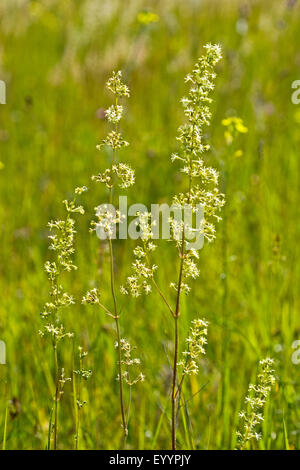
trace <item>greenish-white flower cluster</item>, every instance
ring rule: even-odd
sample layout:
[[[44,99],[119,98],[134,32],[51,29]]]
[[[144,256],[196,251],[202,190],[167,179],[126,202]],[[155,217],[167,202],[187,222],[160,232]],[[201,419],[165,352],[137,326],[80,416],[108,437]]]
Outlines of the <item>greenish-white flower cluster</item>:
[[[273,370],[274,363],[274,359],[267,358],[260,361],[259,366],[259,372],[257,376],[257,380],[255,385],[251,384],[249,385],[248,394],[245,399],[246,408],[239,414],[241,423],[239,432],[237,431],[238,442],[237,447],[240,450],[244,449],[251,440],[258,440],[262,437],[259,429],[264,419],[263,413],[265,404],[275,382],[274,369]]]
[[[64,393],[64,388],[66,383],[71,381],[72,379],[65,376],[65,372],[64,368],[62,368],[60,377],[58,381],[58,401],[60,401],[61,400]]]
[[[121,358],[121,363],[123,367],[122,377],[127,384],[127,385],[132,386],[136,384],[141,381],[145,381],[145,376],[141,372],[137,373],[137,374],[133,372],[134,366],[139,367],[141,363],[140,359],[132,356],[133,347],[130,344],[125,338],[120,338]],[[116,340],[115,344],[115,348],[118,348],[118,343]],[[117,378],[119,381],[119,374]],[[131,375],[134,374],[134,376]]]
[[[92,289],[85,294],[82,299],[82,304],[99,304],[100,300],[100,294],[97,288],[93,288],[95,289]]]
[[[207,332],[208,322],[203,319],[194,319],[191,326],[189,335],[186,340],[187,346],[187,350],[183,352],[183,359],[177,364],[183,368],[183,375],[187,375],[198,374],[199,370],[198,363],[200,357],[206,354],[205,346],[207,343]]]
[[[79,361],[79,369],[73,371],[75,375],[77,375],[79,379],[78,391],[78,395],[76,401],[77,406],[79,410],[87,403],[86,401],[81,399],[81,380],[83,380],[88,381],[92,374],[92,370],[83,368],[83,361],[86,357],[88,353],[82,350],[84,349],[80,346],[78,347]]]
[[[109,207],[105,204],[103,206],[99,206],[95,208],[97,218],[97,222],[93,221],[91,223],[90,231],[97,231],[98,237],[101,238],[107,238],[111,239],[116,237],[116,228],[117,224],[121,223],[125,216],[118,210],[114,210],[113,208]]]
[[[135,171],[126,163],[116,161],[118,150],[129,145],[129,143],[123,139],[118,127],[123,114],[123,106],[119,104],[119,99],[123,97],[130,97],[129,88],[122,81],[122,74],[119,70],[118,72],[113,72],[106,85],[107,89],[111,91],[115,96],[115,103],[108,108],[105,113],[106,119],[113,124],[113,129],[97,147],[100,151],[104,145],[112,148],[112,162],[110,167],[96,175],[92,176],[92,180],[102,183],[109,189],[111,195],[114,187],[118,186],[123,189],[127,189],[135,183]],[[96,208],[96,213],[97,221],[92,223],[92,230],[98,227],[106,232],[108,238],[114,238],[116,227],[121,221],[121,217],[119,212],[107,211],[100,210]]]
[[[69,272],[78,268],[73,262],[74,248],[75,222],[71,215],[73,213],[85,214],[82,206],[77,206],[76,201],[77,195],[87,190],[85,188],[76,188],[73,201],[63,201],[67,212],[67,217],[63,220],[57,220],[49,222],[48,226],[50,230],[49,238],[51,243],[49,249],[55,252],[57,258],[53,261],[46,261],[45,265],[45,269],[50,285],[50,292],[49,290],[50,300],[45,305],[40,315],[44,321],[43,330],[40,332],[42,336],[49,336],[55,348],[59,341],[66,337],[72,337],[73,333],[65,331],[65,328],[60,319],[59,311],[62,307],[66,307],[75,303],[73,296],[64,291],[64,289],[60,282],[60,277],[64,271]]]
[[[91,178],[95,181],[104,183],[108,189],[111,189],[113,186],[114,177],[117,177],[119,180],[117,184],[120,188],[125,189],[133,185],[135,181],[135,175],[134,171],[128,164],[122,163],[112,165],[112,168],[107,168],[104,172],[94,176]]]
[[[124,140],[121,134],[118,129],[118,125],[123,115],[124,110],[122,105],[118,104],[119,99],[123,97],[130,97],[129,88],[122,81],[122,75],[121,71],[111,73],[113,77],[110,77],[105,86],[115,95],[115,104],[111,105],[105,112],[105,116],[108,121],[114,124],[114,128],[102,141],[96,148],[101,149],[103,145],[110,146],[114,152],[124,146],[128,146],[130,144]]]
[[[113,71],[111,76],[108,80],[106,84],[107,88],[118,98],[125,97],[130,97],[130,92],[128,86],[122,82],[122,72],[120,71],[116,71],[118,72]]]
[[[101,144],[98,144],[97,147],[98,150],[101,150],[103,145],[106,145],[112,148],[113,152],[123,147],[125,147],[129,145],[129,143],[123,139],[121,133],[116,131],[111,131],[106,137],[106,138],[102,140]]]
[[[172,155],[172,161],[179,161],[182,165],[181,171],[189,177],[189,186],[188,191],[175,196],[172,202],[177,206],[183,209],[185,205],[190,205],[192,212],[197,212],[200,205],[204,211],[204,220],[199,230],[202,230],[204,236],[208,241],[212,241],[215,237],[215,227],[214,222],[220,220],[218,213],[224,204],[224,195],[219,193],[218,186],[218,173],[215,169],[205,165],[202,154],[210,149],[208,144],[204,142],[203,131],[204,126],[210,125],[211,115],[209,104],[213,101],[209,96],[214,87],[215,73],[215,66],[222,57],[220,46],[208,44],[205,47],[206,53],[199,59],[191,73],[187,75],[185,81],[191,85],[188,96],[182,99],[185,115],[187,118],[187,123],[179,127],[177,140],[180,142],[180,149],[178,153]],[[176,243],[178,243],[178,236],[175,236]],[[194,183],[195,179],[200,182]]]
[[[190,279],[196,279],[200,276],[200,271],[196,261],[199,259],[199,255],[198,250],[192,249],[187,251],[183,254],[183,269],[182,274],[181,291],[185,294],[189,294],[191,289],[187,281]],[[177,292],[178,285],[172,281],[169,286]]]
[[[75,413],[76,423],[75,436],[76,449],[80,448],[79,447],[80,433],[80,420],[82,408],[87,404],[86,400],[82,399],[82,381],[88,381],[92,374],[92,371],[89,369],[85,369],[83,366],[83,362],[86,357],[88,353],[80,346],[78,348],[79,364],[79,368],[73,371],[73,389],[75,401],[76,408]]]
[[[154,274],[158,265],[150,263],[150,253],[156,249],[156,245],[153,243],[152,238],[151,213],[145,211],[145,212],[137,212],[137,224],[140,234],[141,244],[136,247],[133,252],[135,258],[132,264],[133,270],[132,275],[127,278],[125,286],[121,286],[121,293],[126,294],[130,293],[133,297],[137,297],[144,293],[149,294],[151,291],[151,282],[153,279]]]

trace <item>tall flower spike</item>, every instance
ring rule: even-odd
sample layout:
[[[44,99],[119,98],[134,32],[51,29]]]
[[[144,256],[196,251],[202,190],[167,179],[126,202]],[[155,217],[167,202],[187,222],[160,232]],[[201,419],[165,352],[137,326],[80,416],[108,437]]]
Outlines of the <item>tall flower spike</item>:
[[[186,360],[178,364],[184,368],[181,381],[178,386],[177,374],[179,342],[179,323],[181,299],[181,293],[188,294],[191,289],[188,283],[189,279],[196,279],[199,275],[198,260],[203,238],[213,242],[215,235],[215,223],[220,220],[219,212],[225,202],[224,195],[219,193],[218,184],[218,172],[205,164],[203,156],[205,152],[209,150],[209,146],[204,140],[204,127],[210,124],[211,115],[209,105],[212,101],[209,95],[214,88],[214,81],[216,76],[214,68],[221,58],[221,48],[217,45],[206,44],[205,49],[205,54],[199,58],[192,72],[184,80],[191,85],[188,95],[182,99],[186,123],[179,127],[177,139],[180,145],[179,151],[171,156],[172,162],[181,162],[181,172],[188,176],[188,190],[173,197],[173,207],[184,215],[184,221],[176,216],[169,218],[171,236],[169,240],[175,242],[179,257],[179,272],[176,280],[169,285],[177,292],[174,308],[155,280],[155,271],[157,267],[151,260],[151,253],[155,247],[152,242],[151,228],[154,222],[151,218],[151,214],[144,214],[137,224],[141,227],[144,223],[145,230],[140,232],[147,235],[141,238],[142,242],[134,251],[133,274],[128,277],[126,285],[121,288],[124,294],[131,293],[135,298],[143,292],[150,293],[152,284],[174,319],[174,349],[172,387],[172,449],[176,450],[176,438],[177,416],[176,407],[180,400],[182,381],[186,375],[198,372],[196,358],[203,352],[206,339],[206,324],[199,320],[195,320],[190,338],[190,348],[186,353]],[[196,213],[198,223],[196,228],[192,227],[191,221]],[[190,243],[193,235],[199,244]],[[185,221],[186,209],[188,209],[189,221]]]
[[[220,220],[218,213],[221,208],[224,204],[224,195],[219,193],[218,186],[218,173],[215,169],[205,165],[203,158],[203,154],[210,149],[208,144],[204,142],[203,133],[203,128],[210,125],[211,113],[208,106],[213,100],[208,96],[214,88],[214,81],[216,76],[214,68],[222,57],[220,46],[208,44],[204,47],[207,53],[199,59],[191,73],[187,75],[185,82],[191,84],[189,94],[182,99],[185,115],[187,118],[187,123],[179,127],[177,139],[180,144],[180,151],[170,157],[172,161],[178,160],[182,165],[181,171],[189,177],[190,183],[190,188],[188,192],[180,194],[174,197],[173,202],[176,206],[183,208],[185,204],[190,205],[193,212],[197,212],[197,206],[201,205],[204,210],[204,216],[203,235],[208,241],[212,241],[215,237],[215,230],[214,221]],[[197,184],[193,186],[191,182],[195,179],[199,180]]]
[[[173,197],[173,205],[182,211],[188,206],[194,215],[203,210],[204,216],[199,227],[194,228],[187,223],[174,217],[170,217],[171,240],[175,242],[180,251],[183,264],[181,288],[181,292],[188,294],[190,290],[188,280],[197,278],[200,272],[197,265],[199,257],[197,250],[190,247],[186,238],[187,233],[203,236],[208,242],[212,242],[216,236],[215,223],[221,220],[219,213],[225,202],[224,195],[219,192],[218,185],[219,174],[215,169],[205,164],[203,154],[211,148],[204,141],[204,127],[210,124],[211,115],[208,105],[213,101],[209,96],[214,87],[214,81],[216,77],[214,69],[222,56],[220,46],[208,44],[205,47],[206,54],[199,58],[192,72],[186,76],[185,81],[191,85],[188,95],[181,99],[187,119],[185,124],[179,127],[177,139],[181,145],[179,151],[171,156],[171,162],[180,162],[182,166],[180,171],[189,177],[189,190]],[[148,294],[151,290],[147,278],[152,266],[150,259],[151,254],[147,244],[143,240],[143,245],[139,247],[143,254],[143,264],[140,269],[140,260],[142,256],[137,256],[136,249],[134,253],[136,260],[133,265],[134,272],[127,280],[127,285],[122,288],[122,293],[130,293],[135,297],[144,292]],[[177,279],[175,283],[171,281],[170,286],[177,292],[178,284]],[[151,229],[151,214],[149,214],[148,225]]]
[[[108,108],[105,112],[105,116],[108,121],[113,124],[114,128],[97,147],[100,151],[105,144],[113,150],[113,158],[111,167],[98,174],[99,175],[92,176],[92,180],[103,183],[104,183],[110,191],[116,183],[121,188],[125,189],[133,185],[135,181],[135,172],[128,164],[116,162],[116,151],[130,144],[124,140],[118,129],[119,123],[123,115],[124,110],[123,106],[119,104],[119,99],[123,97],[130,97],[129,88],[122,81],[122,75],[121,70],[117,72],[113,72],[106,84],[107,89],[115,95],[115,103]]]
[[[84,214],[84,210],[82,206],[76,206],[76,197],[86,191],[87,187],[75,188],[73,201],[63,201],[67,214],[65,220],[57,220],[49,222],[48,226],[50,230],[49,238],[51,243],[49,247],[56,255],[54,261],[46,261],[45,265],[45,269],[50,285],[49,300],[45,305],[41,315],[44,325],[40,334],[48,339],[53,348],[55,368],[55,377],[54,381],[56,385],[54,396],[53,426],[49,427],[50,431],[53,432],[53,448],[57,449],[58,417],[58,403],[62,398],[64,386],[66,381],[71,380],[64,377],[64,368],[59,376],[59,362],[57,349],[60,342],[65,338],[72,338],[74,333],[66,331],[60,317],[61,308],[69,306],[75,303],[73,296],[64,291],[63,287],[60,283],[60,278],[64,271],[69,272],[78,268],[73,262],[74,248],[75,220],[70,216],[75,213]]]
[[[96,216],[96,220],[91,223],[91,230],[95,230],[99,238],[107,239],[109,247],[110,271],[110,284],[112,299],[112,307],[103,305],[100,301],[100,295],[98,291],[94,289],[86,294],[82,301],[83,303],[96,304],[105,311],[105,313],[115,320],[116,332],[116,342],[118,371],[120,406],[124,437],[128,436],[128,431],[129,409],[126,410],[124,395],[124,383],[131,386],[144,379],[143,375],[139,374],[132,378],[129,372],[129,367],[138,363],[138,359],[131,359],[131,353],[132,349],[127,341],[120,338],[120,313],[118,298],[116,291],[114,259],[114,249],[112,241],[115,237],[117,224],[120,224],[125,216],[118,210],[114,210],[113,205],[114,192],[117,188],[126,189],[133,185],[135,181],[135,174],[133,169],[126,163],[117,161],[118,153],[120,149],[129,145],[124,139],[119,130],[119,124],[123,114],[123,107],[119,101],[122,97],[130,97],[129,88],[122,81],[122,74],[119,70],[118,72],[113,72],[106,85],[108,90],[115,95],[115,101],[105,112],[106,118],[113,128],[97,147],[100,151],[105,145],[111,148],[112,158],[110,168],[106,169],[97,175],[92,177],[94,181],[102,183],[107,187],[109,194],[109,205],[103,204],[95,208]]]
[[[239,413],[240,421],[240,429],[237,433],[238,441],[237,448],[241,450],[245,449],[248,443],[253,440],[259,441],[262,437],[259,431],[259,428],[264,419],[263,415],[265,404],[275,382],[275,379],[273,367],[274,363],[273,359],[267,358],[260,361],[259,366],[259,372],[257,376],[257,380],[255,385],[251,384],[249,385],[248,394],[245,399],[246,408]]]
[[[190,337],[190,345],[192,350],[186,352],[187,363],[183,366],[184,370],[180,384],[177,387],[177,379],[180,305],[181,293],[190,293],[190,287],[187,281],[190,277],[194,279],[200,275],[197,266],[198,253],[195,244],[192,250],[192,245],[188,242],[191,234],[196,235],[195,240],[200,241],[204,238],[211,242],[215,237],[215,221],[221,220],[218,213],[224,204],[224,196],[220,194],[217,186],[218,180],[218,173],[212,168],[205,165],[203,155],[209,148],[203,137],[203,128],[210,124],[211,114],[208,106],[212,101],[209,95],[214,88],[214,81],[216,76],[214,68],[221,58],[221,48],[217,45],[206,44],[206,53],[199,58],[192,72],[186,78],[186,82],[191,84],[188,96],[183,98],[182,102],[187,122],[179,128],[177,139],[181,145],[178,153],[172,155],[171,160],[181,162],[182,166],[181,171],[188,176],[188,189],[185,193],[181,193],[173,198],[173,204],[184,212],[184,216],[187,207],[190,214],[198,214],[202,220],[198,220],[196,229],[186,221],[179,223],[173,218],[171,224],[173,239],[179,251],[180,263],[178,279],[170,285],[175,288],[176,294],[175,310],[171,310],[174,318],[174,353],[172,387],[172,449],[176,450],[176,405],[180,406],[182,384],[185,376],[198,370],[195,358],[204,351],[203,344],[199,345],[199,341],[205,341],[206,330],[198,337],[195,329],[195,335]],[[198,183],[194,184],[196,178]]]

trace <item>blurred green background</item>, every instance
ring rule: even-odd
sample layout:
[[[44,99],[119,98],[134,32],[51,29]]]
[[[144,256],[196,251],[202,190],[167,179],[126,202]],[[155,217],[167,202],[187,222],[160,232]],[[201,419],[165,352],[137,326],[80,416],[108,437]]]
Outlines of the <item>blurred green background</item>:
[[[146,204],[168,202],[185,182],[169,157],[177,149],[176,130],[184,118],[179,99],[186,93],[185,78],[206,42],[221,43],[224,57],[220,66],[214,96],[212,125],[206,132],[213,149],[207,159],[227,177],[225,219],[217,226],[217,241],[201,250],[201,276],[193,285],[192,294],[183,300],[180,337],[182,347],[191,318],[204,317],[210,321],[207,357],[202,361],[200,375],[186,384],[185,395],[187,402],[178,433],[178,448],[217,449],[234,448],[238,415],[250,380],[254,380],[259,359],[269,355],[276,360],[277,385],[266,410],[263,439],[254,448],[267,449],[300,448],[300,366],[292,363],[293,341],[300,339],[299,176],[300,106],[291,102],[292,82],[300,78],[300,7],[298,1],[276,0],[167,0],[161,1],[123,0],[0,0],[0,78],[7,84],[7,105],[0,105],[0,337],[7,345],[7,365],[0,365],[0,442],[3,436],[6,403],[9,399],[7,435],[7,449],[42,449],[46,447],[48,422],[54,388],[52,351],[37,333],[42,325],[39,314],[48,297],[48,283],[43,268],[44,260],[49,259],[47,221],[64,215],[61,200],[68,198],[76,186],[86,185],[90,188],[83,201],[87,214],[78,220],[76,246],[77,272],[65,277],[64,286],[77,297],[79,303],[64,312],[64,324],[75,333],[75,344],[82,344],[89,352],[87,363],[94,373],[84,388],[84,398],[89,402],[82,414],[82,449],[114,449],[122,445],[113,323],[98,308],[81,306],[80,298],[90,287],[99,286],[104,303],[110,304],[108,255],[105,246],[87,230],[96,205],[107,200],[103,186],[90,182],[90,176],[108,167],[109,155],[94,148],[109,130],[101,109],[111,105],[111,97],[105,90],[105,83],[112,70],[121,69],[132,92],[121,129],[131,145],[119,156],[136,168],[136,184],[128,191],[129,203],[142,202]],[[170,409],[168,402],[171,374],[168,358],[172,353],[172,321],[155,293],[145,298],[133,299],[123,298],[122,334],[137,346],[147,380],[133,389],[127,448],[170,448]],[[73,448],[74,426],[72,387],[68,384],[62,401],[59,429],[59,449]],[[249,130],[235,144],[244,154],[237,159],[225,143],[221,120],[230,115],[240,116]],[[159,283],[167,290],[177,262],[173,249],[165,242],[156,253]],[[129,273],[134,243],[130,241],[116,242],[117,282],[121,284]],[[69,377],[72,370],[72,344],[66,341],[60,347],[60,361]]]

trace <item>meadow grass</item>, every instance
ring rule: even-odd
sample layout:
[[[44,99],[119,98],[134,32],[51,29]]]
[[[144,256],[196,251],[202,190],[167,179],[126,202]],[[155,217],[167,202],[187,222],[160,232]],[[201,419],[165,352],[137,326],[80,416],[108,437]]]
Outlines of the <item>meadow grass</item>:
[[[70,2],[17,2],[5,0],[0,4],[0,78],[7,82],[7,104],[0,107],[0,223],[1,248],[0,267],[1,300],[0,305],[0,339],[6,342],[7,364],[1,365],[0,440],[6,449],[45,449],[47,445],[49,419],[55,387],[53,353],[38,334],[41,324],[39,314],[49,293],[43,265],[49,256],[47,222],[64,216],[60,201],[71,198],[75,187],[87,184],[91,176],[109,165],[110,155],[104,150],[101,154],[94,149],[108,132],[102,109],[110,106],[111,100],[104,86],[112,70],[121,69],[132,93],[121,128],[131,146],[121,151],[136,171],[136,185],[128,190],[129,202],[168,202],[170,196],[185,187],[184,178],[170,170],[170,155],[177,151],[176,130],[184,118],[178,101],[186,92],[184,78],[200,55],[205,42],[220,43],[223,51],[214,97],[212,124],[206,131],[212,148],[208,157],[209,163],[227,173],[225,219],[219,225],[219,238],[201,251],[200,277],[193,284],[193,296],[182,298],[180,344],[183,349],[192,319],[200,317],[209,320],[209,336],[206,355],[200,363],[200,373],[185,383],[184,404],[180,409],[177,436],[178,448],[212,449],[235,448],[240,413],[250,383],[256,383],[258,361],[270,355],[275,361],[276,386],[266,407],[261,440],[251,445],[260,449],[300,449],[299,384],[300,367],[291,361],[293,341],[300,339],[299,300],[300,269],[299,252],[299,137],[300,107],[291,103],[291,83],[299,78],[299,3],[290,1],[185,1],[146,2],[134,0],[127,9],[121,1],[104,1],[98,14],[99,1],[84,0],[78,9]],[[81,381],[80,400],[89,403],[80,414],[80,449],[118,449],[122,440],[122,432],[117,376],[114,321],[93,306],[80,305],[81,296],[89,290],[100,285],[103,303],[110,303],[109,251],[88,230],[94,207],[106,198],[105,188],[96,185],[85,196],[86,215],[77,221],[75,263],[79,269],[65,277],[65,288],[77,297],[77,305],[64,311],[64,323],[88,353],[84,367],[94,370],[89,382]],[[126,312],[120,329],[138,348],[146,381],[135,386],[126,448],[170,448],[171,404],[169,400],[173,330],[165,308],[154,294],[137,300],[126,298]],[[59,420],[59,449],[73,448],[78,421],[71,382],[66,382]],[[249,132],[237,138],[237,150],[242,150],[242,155],[233,157],[225,141],[222,120],[231,116],[241,117]],[[116,278],[122,285],[128,274],[135,243],[115,241]],[[158,256],[163,262],[157,274],[159,285],[166,286],[174,271],[172,249],[166,241]],[[72,347],[63,347],[59,352],[59,362],[64,365],[66,377],[72,377],[74,356]],[[149,24],[140,13],[146,6],[159,17]],[[226,271],[226,310],[224,306],[224,275]],[[224,222],[226,226],[226,251],[223,238]]]

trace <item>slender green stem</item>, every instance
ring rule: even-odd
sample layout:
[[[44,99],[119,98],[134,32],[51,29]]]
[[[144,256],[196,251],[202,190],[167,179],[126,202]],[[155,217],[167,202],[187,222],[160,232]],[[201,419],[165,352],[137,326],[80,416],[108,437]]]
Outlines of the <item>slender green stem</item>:
[[[122,424],[124,436],[124,440],[126,440],[128,434],[128,430],[127,428],[125,410],[123,392],[123,378],[121,356],[121,343],[120,326],[118,310],[116,295],[115,290],[114,267],[114,258],[112,240],[108,238],[109,245],[110,265],[110,273],[111,291],[113,299],[114,309],[114,316],[116,328],[117,342],[118,367],[119,383],[120,408],[121,410]],[[111,205],[113,202],[113,173],[112,169],[116,158],[116,152],[114,149],[111,165],[111,186],[109,190],[109,199]],[[118,130],[118,126],[115,122],[115,132],[119,131]],[[115,105],[118,106],[118,97],[116,97]]]
[[[123,386],[122,369],[121,358],[120,331],[119,320],[117,317],[115,320],[117,332],[118,350],[118,360],[119,378],[119,382],[120,404],[123,430],[125,439],[127,438],[128,432],[125,415],[125,411],[123,395]]]
[[[6,396],[6,404],[5,413],[4,426],[3,439],[2,450],[6,450],[6,444],[7,432],[8,414],[8,401]]]
[[[57,449],[57,445],[58,425],[58,410],[59,390],[59,380],[58,361],[57,350],[57,346],[55,343],[54,347],[54,351],[55,369],[55,380],[56,382],[55,399],[54,422],[54,442],[53,446],[55,451]]]
[[[183,386],[183,382],[186,374],[184,372],[182,376],[182,377],[178,386],[175,394],[175,399],[179,393],[179,397],[180,396],[182,387]]]
[[[122,374],[121,351],[121,345],[120,326],[118,313],[116,296],[115,292],[114,271],[114,266],[113,249],[111,239],[109,239],[110,264],[111,266],[111,290],[113,299],[114,307],[114,314],[116,327],[117,341],[118,366],[119,382],[120,404],[123,430],[124,434],[124,438],[126,438],[128,433],[126,422],[125,413],[125,409],[123,395],[123,379]]]
[[[168,308],[173,317],[175,316],[175,315],[165,296],[159,287],[154,279],[155,278],[152,278],[152,282],[153,282],[155,288],[159,294],[165,304]]]
[[[177,374],[178,350],[178,320],[180,313],[180,300],[182,281],[183,270],[184,252],[184,234],[183,232],[182,243],[181,258],[178,284],[177,293],[176,306],[174,318],[174,355],[173,368],[172,391],[172,450],[176,450],[176,396]]]
[[[81,378],[82,363],[82,359],[80,355],[79,377],[78,384],[78,389],[77,408],[77,417],[76,436],[76,450],[80,449],[79,448],[80,430],[80,426],[81,398],[81,384],[82,376]]]
[[[184,260],[185,254],[185,231],[183,226],[182,238],[181,242],[180,265],[179,276],[177,290],[176,306],[174,316],[174,357],[173,368],[172,391],[172,450],[176,450],[176,400],[177,392],[176,388],[177,384],[177,373],[178,351],[178,319],[180,315],[180,300],[182,287],[183,275]],[[191,203],[190,202],[190,198],[192,181],[191,171],[190,170],[189,182],[188,197],[187,204]],[[190,168],[192,164],[192,160],[190,158]]]
[[[74,408],[75,424],[75,437],[74,448],[76,451],[78,447],[77,443],[78,437],[78,428],[79,430],[78,421],[78,407],[77,398],[76,379],[76,375],[74,371],[74,363],[73,366],[72,382],[73,386],[73,404]]]
[[[154,278],[153,276],[151,279],[154,286],[156,290],[172,315],[174,317],[175,315],[168,301],[160,288]],[[144,242],[144,250],[146,254],[146,262],[149,269],[151,269],[151,265],[148,254],[147,253],[146,245]]]
[[[174,357],[173,370],[172,393],[172,450],[176,450],[176,393],[177,371],[178,349],[178,317],[174,317]]]
[[[53,405],[50,412],[49,420],[48,431],[47,449],[47,450],[51,450],[51,443],[52,427],[52,423],[53,409]]]

